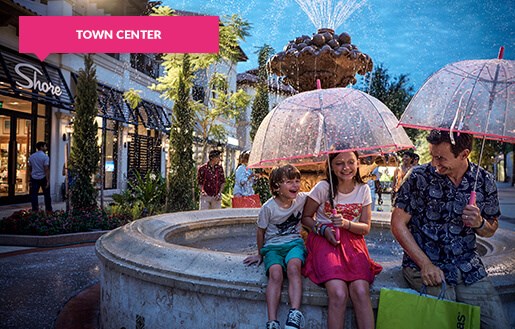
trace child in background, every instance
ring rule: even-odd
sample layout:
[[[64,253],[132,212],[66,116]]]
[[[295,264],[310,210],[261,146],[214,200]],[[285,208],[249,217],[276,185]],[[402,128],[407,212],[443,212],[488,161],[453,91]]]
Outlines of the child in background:
[[[257,223],[257,239],[258,255],[246,257],[243,264],[250,265],[254,264],[259,265],[264,259],[265,269],[268,279],[268,284],[266,290],[266,296],[268,315],[267,329],[280,329],[280,324],[276,317],[279,305],[284,274],[287,274],[289,285],[289,296],[291,308],[287,317],[285,329],[297,329],[304,326],[304,316],[299,310],[302,297],[302,283],[301,268],[306,256],[306,251],[303,240],[300,234],[301,226],[302,212],[306,198],[306,193],[299,193],[301,174],[293,165],[284,165],[273,169],[269,178],[271,191],[273,195],[262,207],[259,213]]]
[[[326,286],[328,297],[328,329],[344,329],[344,319],[348,298],[351,298],[356,317],[358,328],[365,329],[374,328],[374,316],[370,296],[370,285],[382,269],[380,265],[371,260],[364,238],[369,233],[371,224],[371,196],[369,186],[363,182],[359,173],[359,160],[357,152],[346,152],[329,154],[330,165],[326,170],[326,179],[318,183],[309,193],[304,209],[302,224],[312,229],[307,238],[306,245],[308,252],[304,274],[316,284]],[[340,234],[340,241],[336,240],[336,229]],[[331,174],[332,192],[329,180]]]
[[[252,170],[247,167],[250,155],[249,152],[243,152],[240,156],[238,165],[236,169],[235,176],[235,183],[233,193],[235,197],[249,196],[254,194],[253,186],[254,180],[254,175]]]

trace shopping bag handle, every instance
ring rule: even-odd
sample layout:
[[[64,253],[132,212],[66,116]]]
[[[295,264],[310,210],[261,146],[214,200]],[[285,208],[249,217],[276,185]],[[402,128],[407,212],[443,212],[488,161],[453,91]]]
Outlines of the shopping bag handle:
[[[446,282],[444,281],[442,281],[440,294],[437,296],[439,300],[443,300],[445,296],[446,288]],[[422,284],[419,294],[422,296],[423,295],[427,295],[427,286],[424,284]]]

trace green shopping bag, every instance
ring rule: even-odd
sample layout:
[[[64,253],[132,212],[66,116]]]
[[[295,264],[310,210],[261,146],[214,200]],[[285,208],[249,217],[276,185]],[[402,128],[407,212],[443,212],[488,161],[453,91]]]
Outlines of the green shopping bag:
[[[381,288],[380,295],[376,327],[378,329],[431,329],[435,328],[440,329],[480,329],[480,307],[471,305],[442,299],[445,289],[443,285],[442,292],[439,297],[429,296],[411,289],[393,289]]]

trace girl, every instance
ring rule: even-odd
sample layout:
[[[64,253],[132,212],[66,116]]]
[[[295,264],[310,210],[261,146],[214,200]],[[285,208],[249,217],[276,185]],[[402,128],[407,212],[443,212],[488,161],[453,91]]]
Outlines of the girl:
[[[370,297],[369,288],[375,277],[383,268],[371,259],[363,236],[369,233],[371,220],[371,196],[369,186],[364,184],[359,173],[359,161],[357,152],[331,153],[329,157],[330,165],[326,169],[326,180],[321,181],[311,190],[304,208],[302,224],[312,229],[307,238],[306,245],[308,252],[304,274],[317,284],[326,286],[328,297],[328,329],[342,329],[344,325],[344,319],[348,298],[351,297],[359,329],[374,328],[374,317]],[[330,192],[329,175],[331,176],[334,191]],[[335,230],[340,230],[340,241],[336,240]]]
[[[238,197],[245,196],[249,196],[254,194],[253,185],[254,179],[254,175],[251,169],[248,169],[247,166],[249,159],[249,152],[245,152],[240,155],[239,159],[239,163],[236,170],[235,177],[235,184],[233,192],[234,196]]]

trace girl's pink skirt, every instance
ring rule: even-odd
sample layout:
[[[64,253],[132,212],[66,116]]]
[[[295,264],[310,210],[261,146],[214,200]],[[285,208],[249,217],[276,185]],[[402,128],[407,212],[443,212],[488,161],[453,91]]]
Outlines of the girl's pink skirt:
[[[333,279],[339,279],[348,282],[359,280],[365,280],[372,284],[374,277],[382,271],[382,266],[375,262],[370,258],[364,237],[340,228],[340,239],[341,243],[336,247],[332,245],[323,237],[310,232],[306,241],[306,245],[308,253],[305,265],[303,269],[303,274],[316,284],[322,284]]]

